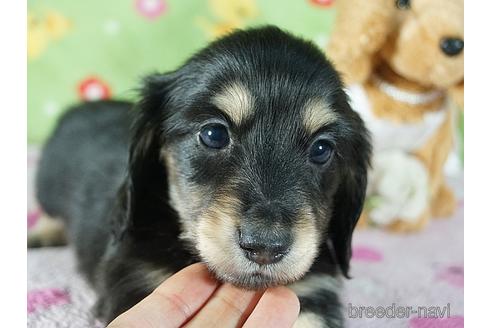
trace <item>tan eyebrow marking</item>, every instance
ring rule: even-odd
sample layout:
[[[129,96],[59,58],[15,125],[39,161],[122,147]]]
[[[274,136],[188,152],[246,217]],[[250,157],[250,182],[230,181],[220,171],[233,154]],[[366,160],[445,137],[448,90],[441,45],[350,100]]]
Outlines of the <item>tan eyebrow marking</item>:
[[[333,110],[324,100],[320,99],[313,99],[308,101],[304,107],[303,120],[304,125],[306,129],[309,133],[314,134],[318,130],[324,126],[331,123],[335,122],[337,118],[337,114]]]
[[[212,103],[229,116],[232,121],[236,124],[239,125],[251,115],[253,111],[254,99],[249,90],[242,84],[238,82],[235,82],[224,88],[212,98]]]

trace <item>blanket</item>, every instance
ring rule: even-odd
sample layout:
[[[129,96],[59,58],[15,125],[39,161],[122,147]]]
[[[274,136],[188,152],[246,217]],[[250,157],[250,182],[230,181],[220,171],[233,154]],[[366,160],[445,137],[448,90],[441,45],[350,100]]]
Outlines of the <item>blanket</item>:
[[[464,300],[463,287],[464,283],[463,204],[463,175],[459,174],[448,179],[459,199],[459,207],[451,218],[434,219],[423,232],[407,235],[395,234],[373,229],[355,231],[353,242],[353,255],[351,265],[351,279],[345,281],[342,299],[347,327],[403,327],[418,328],[439,327],[456,328],[464,326]],[[95,293],[77,271],[74,253],[70,246],[65,247],[45,248],[28,250],[27,315],[29,327],[66,327],[77,328],[103,326],[92,316],[91,309],[95,301]],[[28,154],[28,198],[27,227],[31,227],[39,217],[40,211],[33,195],[33,179],[39,154],[38,149],[30,147]]]

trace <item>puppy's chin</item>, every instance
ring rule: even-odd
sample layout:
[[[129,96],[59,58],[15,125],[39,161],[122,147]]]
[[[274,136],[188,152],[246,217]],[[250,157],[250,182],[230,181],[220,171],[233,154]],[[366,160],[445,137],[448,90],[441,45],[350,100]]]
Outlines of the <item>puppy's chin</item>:
[[[209,268],[220,281],[234,285],[243,288],[253,290],[265,289],[271,287],[281,285],[286,285],[294,282],[298,279],[293,279],[289,280],[276,278],[269,273],[267,269],[261,269],[257,271],[250,273],[231,273],[221,272],[219,269],[209,266]]]

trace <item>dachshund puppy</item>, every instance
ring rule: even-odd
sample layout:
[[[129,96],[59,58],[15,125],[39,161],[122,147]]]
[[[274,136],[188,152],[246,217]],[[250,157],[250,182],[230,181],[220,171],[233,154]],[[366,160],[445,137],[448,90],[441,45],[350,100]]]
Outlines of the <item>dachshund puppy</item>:
[[[299,296],[302,309],[297,325],[343,327],[342,313],[337,295],[341,275],[347,276],[351,254],[351,237],[364,201],[370,153],[368,134],[360,118],[350,107],[336,71],[314,45],[273,27],[264,27],[233,33],[210,44],[174,72],[153,75],[145,79],[140,100],[135,106],[129,103],[112,101],[88,103],[75,107],[62,118],[44,150],[37,179],[38,198],[46,214],[65,223],[68,238],[75,246],[81,270],[98,293],[97,316],[108,322],[149,294],[159,283],[178,270],[194,262],[203,261],[218,279],[248,289],[258,289],[276,285],[289,285]]]

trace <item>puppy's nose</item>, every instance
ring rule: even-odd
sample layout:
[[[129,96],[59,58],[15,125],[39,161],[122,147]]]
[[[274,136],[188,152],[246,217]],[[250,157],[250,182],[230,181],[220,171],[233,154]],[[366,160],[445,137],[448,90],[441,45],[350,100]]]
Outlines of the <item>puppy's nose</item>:
[[[247,229],[243,229],[239,231],[239,244],[248,259],[258,264],[263,265],[277,263],[289,252],[292,241],[290,237],[286,234],[278,233],[265,233],[255,234]]]
[[[440,43],[440,47],[443,52],[448,56],[455,56],[461,53],[464,47],[464,42],[462,39],[458,38],[443,38]]]

